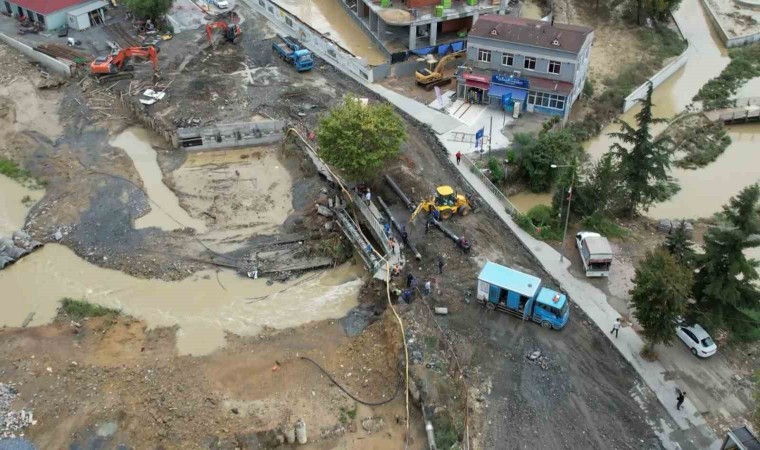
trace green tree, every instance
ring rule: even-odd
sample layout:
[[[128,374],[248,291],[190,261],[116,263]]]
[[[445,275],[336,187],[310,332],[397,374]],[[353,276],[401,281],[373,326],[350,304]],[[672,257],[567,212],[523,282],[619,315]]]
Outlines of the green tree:
[[[757,269],[760,264],[757,260],[746,257],[745,250],[760,246],[760,218],[758,218],[758,203],[760,199],[760,185],[754,184],[744,189],[724,206],[721,218],[723,223],[709,229],[705,236],[705,253],[698,258],[699,267],[694,290],[694,294],[697,303],[693,318],[702,322],[731,329],[739,337],[751,335],[746,328],[747,311],[760,311],[760,291],[756,284],[759,278]]]
[[[529,189],[534,192],[548,192],[561,171],[551,167],[552,164],[566,164],[574,158],[579,158],[583,151],[581,145],[573,134],[567,130],[560,130],[556,131],[540,131],[538,138],[530,140],[520,147],[520,152],[518,158],[518,164],[527,179]]]
[[[339,168],[350,178],[356,180],[364,180],[372,178],[388,159],[399,154],[401,145],[406,139],[405,126],[400,116],[395,113],[390,103],[384,102],[365,105],[356,98],[347,97],[341,105],[335,107],[320,121],[317,134],[320,155],[329,163]]]
[[[652,110],[652,84],[649,83],[646,97],[642,101],[642,110],[636,114],[637,129],[625,122],[621,121],[621,132],[609,134],[622,142],[616,142],[611,146],[611,150],[619,161],[619,171],[623,184],[626,214],[633,217],[641,207],[646,211],[653,203],[666,200],[678,191],[678,185],[669,174],[672,155],[669,149],[670,140],[667,136],[655,139],[652,134],[652,125],[667,121],[661,118],[654,118]],[[627,149],[624,144],[630,145]]]
[[[573,215],[583,218],[597,214],[607,216],[613,213],[620,203],[620,182],[617,165],[610,154],[605,154],[596,162],[585,168],[583,176],[574,178],[576,179],[571,206]],[[559,188],[553,198],[553,205],[559,209],[561,202],[566,201],[567,191],[566,186],[560,192]]]
[[[138,17],[146,19],[156,20],[163,17],[169,10],[172,6],[173,0],[125,0],[125,6]]]
[[[682,220],[677,228],[673,229],[667,238],[663,246],[664,249],[675,258],[677,262],[678,262],[686,267],[692,267],[695,259],[695,253],[693,247],[693,243],[689,237],[686,226],[687,222]]]
[[[634,287],[630,292],[635,309],[634,314],[638,322],[643,328],[643,332],[646,342],[642,353],[651,355],[655,345],[662,343],[667,344],[671,342],[674,336],[678,318],[685,314],[687,302],[691,294],[693,283],[693,276],[691,271],[678,263],[675,258],[664,250],[660,249],[653,252],[648,252],[645,260],[640,263],[635,272]]]

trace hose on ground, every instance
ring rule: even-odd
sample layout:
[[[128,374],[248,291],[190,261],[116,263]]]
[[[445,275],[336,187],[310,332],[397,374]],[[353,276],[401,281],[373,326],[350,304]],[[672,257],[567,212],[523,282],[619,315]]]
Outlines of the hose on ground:
[[[362,400],[356,397],[347,390],[347,389],[337,382],[331,374],[315,361],[309,358],[304,356],[300,356],[299,358],[310,362],[322,371],[330,380],[334,384],[348,396],[355,401],[364,405],[371,406],[378,406],[383,405],[389,403],[395,399],[397,395],[401,385],[401,378],[399,375],[398,379],[395,391],[394,390],[393,396],[388,399],[378,402],[370,402]]]

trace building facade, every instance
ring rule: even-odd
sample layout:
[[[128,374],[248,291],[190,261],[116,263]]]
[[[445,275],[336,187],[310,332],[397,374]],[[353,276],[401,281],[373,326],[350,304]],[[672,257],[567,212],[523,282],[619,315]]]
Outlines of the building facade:
[[[17,17],[26,16],[30,21],[43,24],[47,30],[54,30],[62,27],[67,24],[76,29],[83,29],[85,21],[78,17],[85,15],[88,23],[103,23],[106,4],[103,0],[0,0],[0,8],[12,16]],[[71,20],[74,16],[79,20]]]
[[[538,113],[562,117],[563,121],[567,120],[573,104],[581,94],[588,72],[590,51],[594,35],[592,28],[580,26],[547,22],[501,15],[486,15],[480,17],[469,33],[467,45],[467,61],[464,68],[459,70],[457,76],[457,93],[459,97],[474,103],[497,105],[511,112],[521,112]]]

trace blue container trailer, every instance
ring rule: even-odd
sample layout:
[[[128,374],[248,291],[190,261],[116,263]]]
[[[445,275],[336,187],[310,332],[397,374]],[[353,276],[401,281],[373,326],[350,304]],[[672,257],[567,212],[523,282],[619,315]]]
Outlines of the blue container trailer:
[[[540,324],[545,328],[561,329],[567,324],[569,317],[569,303],[566,295],[543,286],[540,278],[491,262],[487,262],[479,274],[478,279],[477,300],[489,309],[497,310],[517,316],[524,320],[531,320]]]

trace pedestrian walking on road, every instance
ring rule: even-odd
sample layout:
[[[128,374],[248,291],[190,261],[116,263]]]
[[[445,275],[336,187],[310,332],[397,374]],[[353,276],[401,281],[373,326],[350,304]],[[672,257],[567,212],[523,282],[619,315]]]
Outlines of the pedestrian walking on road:
[[[425,296],[429,296],[430,295],[432,286],[431,287],[431,282],[432,281],[428,280],[425,282],[424,289],[424,294]]]
[[[677,410],[680,410],[683,403],[685,399],[686,393],[685,391],[679,391],[677,398]]]
[[[457,165],[459,165],[461,161],[462,155],[461,151],[457,151],[456,155],[456,161]]]
[[[621,328],[621,323],[620,318],[617,318],[615,322],[613,323],[613,327],[611,331],[611,334],[614,334],[616,338],[618,337],[620,326]]]
[[[437,263],[438,270],[439,274],[443,274],[443,268],[445,264],[444,260],[442,256],[438,256]]]

